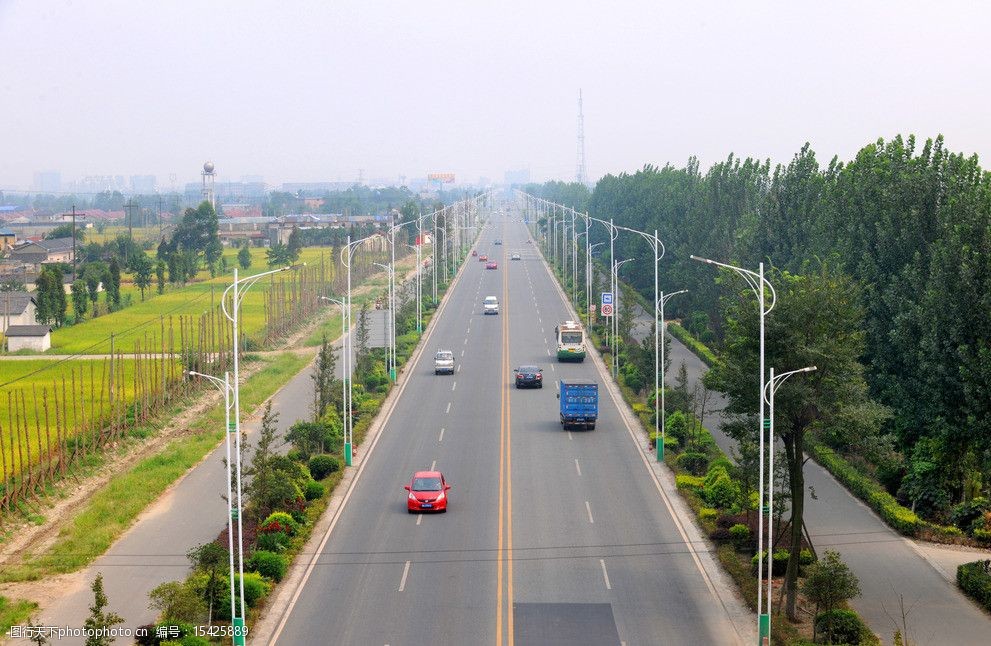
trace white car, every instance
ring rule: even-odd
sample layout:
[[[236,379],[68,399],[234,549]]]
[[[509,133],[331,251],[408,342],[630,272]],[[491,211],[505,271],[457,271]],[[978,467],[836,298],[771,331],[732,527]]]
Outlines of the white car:
[[[454,356],[452,351],[448,350],[438,350],[435,356],[434,362],[435,370],[435,374],[454,374],[455,370],[454,363]]]
[[[515,253],[511,255],[511,260],[517,261],[521,260],[521,258],[520,254],[516,253]]]
[[[494,314],[499,315],[499,303],[497,297],[493,296],[487,296],[483,302],[483,312],[485,315]]]

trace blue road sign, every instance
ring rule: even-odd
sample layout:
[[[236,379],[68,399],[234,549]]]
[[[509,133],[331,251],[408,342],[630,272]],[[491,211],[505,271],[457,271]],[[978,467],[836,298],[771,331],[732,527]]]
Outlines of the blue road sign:
[[[601,295],[601,305],[613,304],[613,294],[609,292],[602,292]]]

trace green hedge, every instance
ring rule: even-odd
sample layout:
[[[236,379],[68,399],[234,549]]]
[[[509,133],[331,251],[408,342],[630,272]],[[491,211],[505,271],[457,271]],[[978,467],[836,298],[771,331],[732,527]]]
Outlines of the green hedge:
[[[991,559],[963,564],[957,567],[957,583],[961,590],[980,604],[987,610],[991,612]]]
[[[715,365],[719,360],[716,354],[709,348],[693,336],[678,323],[670,322],[665,325],[672,335],[682,343],[697,356],[707,365],[711,367]]]
[[[807,447],[810,454],[839,481],[855,495],[869,505],[888,524],[902,534],[908,536],[915,536],[926,523],[909,509],[903,506],[878,483],[859,472],[831,449],[814,443],[809,443]]]

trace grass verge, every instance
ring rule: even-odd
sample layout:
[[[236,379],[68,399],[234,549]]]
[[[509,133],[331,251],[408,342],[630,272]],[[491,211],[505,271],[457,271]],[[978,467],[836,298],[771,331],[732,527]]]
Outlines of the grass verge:
[[[38,604],[32,602],[23,600],[12,600],[0,595],[0,638],[6,635],[12,626],[17,625],[26,625],[30,616],[37,608]]]

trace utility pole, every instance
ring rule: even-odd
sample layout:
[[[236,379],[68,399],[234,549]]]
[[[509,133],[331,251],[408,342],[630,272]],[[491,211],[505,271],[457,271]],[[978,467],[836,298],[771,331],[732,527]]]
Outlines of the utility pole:
[[[76,208],[73,203],[72,210],[72,279],[74,283],[76,279]]]
[[[129,242],[133,245],[133,208],[135,205],[130,197],[124,206],[126,219],[128,224],[128,234]],[[126,252],[124,261],[126,266],[129,262],[130,244]]]

